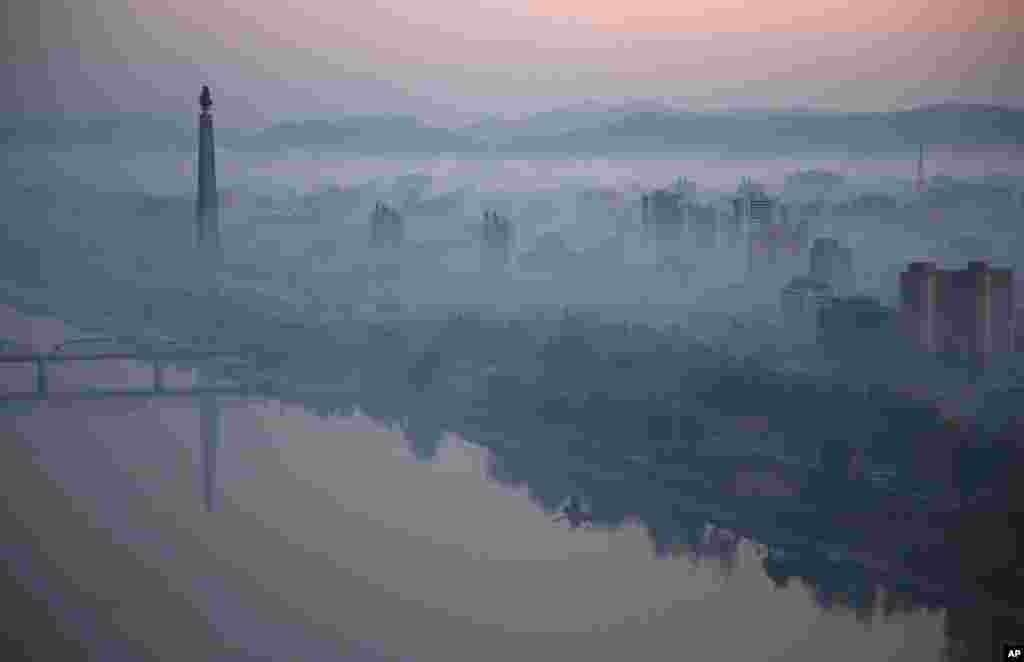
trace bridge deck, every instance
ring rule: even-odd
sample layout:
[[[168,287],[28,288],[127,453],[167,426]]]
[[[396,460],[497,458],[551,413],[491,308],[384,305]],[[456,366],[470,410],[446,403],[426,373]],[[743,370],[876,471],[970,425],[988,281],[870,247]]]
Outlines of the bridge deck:
[[[185,388],[166,388],[160,389],[146,388],[88,389],[69,391],[28,391],[0,393],[0,405],[11,402],[67,401],[82,400],[96,400],[117,397],[159,398],[172,397],[192,397],[212,395],[266,398],[275,396],[274,390],[264,387],[250,387],[235,385],[211,386]]]
[[[230,357],[242,358],[255,355],[254,353],[237,350],[157,350],[151,351],[142,350],[138,351],[80,352],[49,352],[6,354],[0,354],[0,363],[32,363],[45,362],[49,363],[62,362],[111,360],[169,361],[180,360],[198,360],[215,358]]]

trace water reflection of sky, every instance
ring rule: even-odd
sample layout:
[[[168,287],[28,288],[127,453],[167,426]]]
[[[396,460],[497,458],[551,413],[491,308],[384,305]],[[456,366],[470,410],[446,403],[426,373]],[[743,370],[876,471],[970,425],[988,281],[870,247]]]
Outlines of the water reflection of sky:
[[[234,645],[278,659],[332,659],[352,641],[367,642],[360,650],[366,659],[375,659],[368,648],[414,660],[649,659],[679,651],[680,659],[937,660],[942,643],[942,616],[934,613],[898,614],[865,626],[847,611],[822,612],[798,583],[777,590],[756,561],[751,546],[742,546],[739,567],[726,579],[715,565],[653,559],[648,536],[640,529],[572,531],[555,524],[523,493],[490,482],[484,475],[485,451],[451,437],[433,464],[418,463],[406,449],[402,437],[363,418],[319,418],[295,406],[225,400],[218,481],[223,497],[216,513],[203,512],[198,472],[199,414],[191,400],[121,408],[104,402],[40,407],[6,414],[0,421],[4,439],[5,494],[10,508],[28,525],[53,566],[61,568],[84,590],[120,605],[110,616],[126,631],[174,659],[203,659],[205,639],[198,634],[185,644],[164,626],[183,612]],[[4,310],[5,334],[24,342],[58,334],[59,325],[14,323]],[[144,568],[136,573],[159,581],[137,581],[117,560],[129,550]],[[137,368],[139,384],[149,378],[148,370]]]

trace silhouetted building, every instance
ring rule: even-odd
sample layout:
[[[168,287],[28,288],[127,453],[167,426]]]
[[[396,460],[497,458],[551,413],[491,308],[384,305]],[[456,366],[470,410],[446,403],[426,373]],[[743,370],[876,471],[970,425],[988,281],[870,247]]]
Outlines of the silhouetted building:
[[[767,196],[761,195],[748,197],[749,210],[750,218],[752,222],[765,225],[774,223],[776,219],[776,214],[778,209],[776,200]]]
[[[829,356],[857,358],[870,355],[877,357],[879,350],[895,350],[898,337],[897,312],[893,309],[883,305],[875,297],[859,296],[833,297],[818,310],[818,340]]]
[[[930,352],[937,352],[943,345],[943,334],[940,304],[940,280],[942,275],[933,262],[914,262],[909,264],[907,271],[901,273],[899,278],[901,327],[903,331],[919,349]]]
[[[201,111],[199,116],[198,183],[196,205],[196,246],[202,249],[220,250],[219,207],[216,180],[215,155],[212,113],[211,115],[212,99],[209,87],[204,85],[199,100]]]
[[[757,191],[750,191],[732,199],[735,220],[742,224],[756,223],[761,224],[769,224],[774,222],[777,209],[777,201],[761,192]]]
[[[681,197],[685,203],[696,203],[697,199],[697,187],[695,182],[691,181],[687,178],[677,178],[673,188],[673,192]]]
[[[684,223],[686,202],[684,195],[666,190],[656,190],[649,194],[645,194],[642,199],[642,206],[643,212],[642,219],[645,226],[660,226],[665,225],[680,226]]]
[[[375,246],[399,246],[404,239],[404,219],[399,212],[387,205],[377,202],[370,218],[371,232],[371,244]]]
[[[795,256],[799,255],[802,248],[796,240],[794,230],[779,223],[755,223],[748,227],[747,236],[748,257],[747,262],[747,278],[765,282],[774,288],[782,287],[785,283],[802,269],[797,265]]]
[[[695,204],[690,204],[687,208],[686,214],[690,221],[689,225],[694,238],[695,244],[698,248],[707,249],[715,247],[718,233],[718,214],[713,207]]]
[[[951,336],[949,349],[959,354],[969,354],[973,355],[1012,351],[1014,334],[1014,314],[1012,269],[991,269],[986,262],[974,261],[969,263],[967,269],[951,272],[948,306],[945,306],[949,320]]]
[[[778,201],[766,194],[764,188],[745,177],[741,182],[736,196],[732,198],[733,214],[726,231],[732,245],[735,238],[746,236],[748,246],[748,275],[755,273],[761,268],[761,264],[774,264],[779,241],[782,237],[780,229],[774,227],[777,223]]]
[[[855,289],[855,279],[852,261],[852,249],[843,246],[834,238],[825,237],[815,239],[811,249],[809,274],[812,279],[829,284],[838,295],[851,295]]]
[[[917,347],[923,350],[966,357],[1013,351],[1016,335],[1014,314],[1013,280],[1011,269],[991,269],[986,262],[972,261],[964,270],[938,270],[932,262],[912,262],[906,271],[900,274],[901,327]]]
[[[797,333],[805,333],[813,337],[816,332],[819,312],[824,307],[829,304],[833,296],[833,289],[827,284],[805,276],[793,278],[782,290],[780,300],[780,306],[786,326]]]
[[[1013,345],[1014,351],[1024,351],[1024,308],[1017,308],[1014,319],[1014,335],[1015,337]]]
[[[735,197],[731,199],[733,210],[733,217],[737,222],[741,222],[748,217],[749,214],[746,199],[742,197]]]
[[[508,218],[501,216],[495,212],[485,211],[483,216],[482,235],[484,249],[490,256],[499,258],[503,263],[508,260],[513,238],[512,233],[512,225]]]

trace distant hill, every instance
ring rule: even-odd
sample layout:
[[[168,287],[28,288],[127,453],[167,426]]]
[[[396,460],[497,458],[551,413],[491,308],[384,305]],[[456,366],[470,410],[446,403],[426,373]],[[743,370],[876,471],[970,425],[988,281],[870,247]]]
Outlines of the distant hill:
[[[583,103],[533,114],[523,118],[508,120],[497,118],[491,118],[464,128],[462,132],[479,140],[500,142],[515,138],[531,137],[536,138],[557,136],[575,131],[600,128],[635,113],[642,113],[646,112],[668,114],[679,112],[675,108],[659,102],[649,102],[639,101],[614,105],[589,101]]]
[[[113,117],[84,117],[8,116],[0,119],[0,144],[10,147],[34,145],[41,146],[107,145],[121,143],[137,145],[141,148],[186,148],[191,146],[195,140],[184,124],[165,119],[158,119],[143,115],[126,114]]]
[[[411,117],[395,116],[353,116],[330,120],[315,120],[280,123],[258,131],[248,131],[216,125],[215,133],[218,146],[243,151],[278,151],[291,148],[340,150],[362,153],[424,153],[448,151],[471,151],[481,148],[474,139],[447,129],[428,126]],[[190,118],[186,121],[127,114],[110,117],[0,117],[0,144],[10,148],[29,146],[71,147],[85,145],[123,146],[135,150],[192,150],[196,148],[197,130]]]
[[[941,105],[905,111],[878,113],[842,113],[805,111],[762,111],[701,113],[678,111],[634,111],[604,113],[605,121],[552,135],[523,135],[523,122],[512,124],[504,137],[491,126],[491,134],[498,150],[586,153],[673,151],[684,149],[724,149],[728,151],[768,152],[809,152],[835,150],[866,152],[906,151],[919,145],[998,146],[1024,147],[1024,111],[992,106]],[[593,122],[594,117],[587,117],[584,122]]]
[[[869,154],[913,151],[919,144],[938,145],[1024,148],[1024,110],[972,104],[942,104],[903,111],[871,113],[843,113],[803,109],[696,112],[677,109],[660,102],[640,102],[612,105],[590,102],[515,119],[491,118],[457,130],[435,127],[408,116],[345,116],[330,120],[314,120],[280,123],[256,132],[217,127],[217,142],[221,147],[252,152],[273,152],[294,148],[370,154],[503,153],[568,154],[632,154],[698,151],[769,154],[838,151]],[[191,122],[137,115],[79,118],[0,117],[0,143],[9,148],[28,145],[70,146],[79,145],[125,145],[137,150],[195,149],[196,130]]]
[[[458,151],[473,151],[482,147],[472,138],[447,129],[429,126],[412,117],[400,116],[352,116],[333,121],[329,120],[315,120],[277,124],[258,133],[238,140],[237,147],[241,149],[260,150],[277,150],[289,148],[327,149],[367,153],[407,153]]]
[[[0,116],[0,145],[10,148],[29,146],[68,147],[89,145],[124,146],[141,151],[156,150],[195,150],[197,140],[197,129],[192,123],[192,117],[185,119],[126,113],[114,115],[72,116],[34,116],[12,115]],[[241,131],[230,128],[217,128],[217,142],[223,145],[233,144],[243,135]]]

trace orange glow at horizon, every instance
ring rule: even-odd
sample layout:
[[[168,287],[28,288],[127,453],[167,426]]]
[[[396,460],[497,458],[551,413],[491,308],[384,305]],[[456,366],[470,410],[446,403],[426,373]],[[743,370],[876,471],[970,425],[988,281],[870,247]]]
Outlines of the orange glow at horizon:
[[[1008,0],[984,0],[968,3],[957,0],[861,0],[854,4],[846,0],[689,0],[635,0],[625,3],[608,0],[526,0],[529,14],[538,18],[571,19],[607,31],[652,32],[815,32],[974,31],[981,30],[1012,31],[1024,29],[1024,4]]]
[[[828,103],[832,105],[902,106],[914,99],[970,98],[1020,99],[1020,63],[1024,63],[1024,0],[979,0],[971,5],[960,0],[775,0],[638,0],[626,5],[604,0],[382,0],[371,3],[339,3],[335,0],[287,0],[281,3],[254,3],[243,0],[178,0],[173,4],[148,0],[103,0],[104,14],[94,22],[91,36],[75,22],[73,33],[79,62],[90,66],[194,63],[230,66],[252,81],[276,80],[299,91],[344,79],[384,81],[394,89],[422,89],[427,96],[461,95],[484,98],[516,91],[513,95],[644,96],[670,90],[715,104],[717,99],[756,98],[765,103]]]

